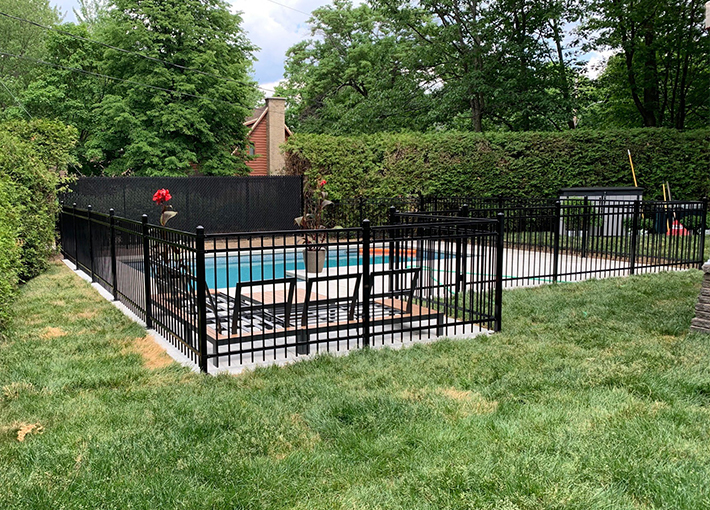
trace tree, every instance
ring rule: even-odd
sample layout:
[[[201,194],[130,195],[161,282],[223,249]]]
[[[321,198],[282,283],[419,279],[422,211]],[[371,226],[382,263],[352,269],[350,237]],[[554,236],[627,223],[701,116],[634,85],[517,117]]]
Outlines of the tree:
[[[570,92],[574,71],[569,50],[565,45],[562,24],[577,19],[574,1],[552,0],[533,2],[522,0],[499,0],[494,2],[441,0],[373,0],[374,4],[398,27],[406,28],[416,35],[421,49],[418,55],[442,85],[434,96],[439,107],[438,122],[478,131],[488,128],[516,130],[558,130],[573,126],[573,97]]]
[[[29,59],[40,59],[46,54],[44,43],[46,34],[45,30],[26,22],[0,15],[0,51]],[[0,56],[0,110],[10,107],[16,107],[17,103],[13,96],[21,93],[37,74],[37,65],[30,61],[8,56]],[[48,0],[0,0],[0,12],[19,18],[34,21],[43,25],[51,26],[59,23],[61,17],[59,11],[55,7],[51,7]]]
[[[235,146],[244,147],[247,131],[243,123],[256,96],[254,84],[248,77],[254,48],[242,32],[240,15],[230,13],[228,4],[221,0],[116,0],[115,5],[97,31],[97,36],[103,41],[128,52],[105,49],[101,68],[105,74],[125,81],[114,81],[96,109],[98,129],[89,135],[85,145],[88,153],[100,158],[109,174],[160,175],[183,175],[191,173],[230,175],[248,172],[242,158],[232,153]],[[141,59],[136,53],[150,57]]]
[[[429,124],[428,114],[431,108],[430,89],[435,81],[420,65],[416,39],[410,31],[397,30],[388,24],[379,12],[364,4],[354,8],[349,0],[335,0],[332,5],[314,10],[309,21],[313,38],[296,44],[288,50],[285,66],[286,83],[278,88],[277,92],[289,100],[288,123],[301,131],[322,132],[336,134],[408,129],[425,130]]]
[[[47,53],[45,60],[57,66],[44,68],[41,76],[30,84],[25,92],[20,96],[25,108],[37,117],[57,119],[76,128],[79,134],[76,150],[77,160],[84,174],[102,174],[102,151],[87,151],[86,143],[93,135],[102,129],[97,111],[104,97],[110,92],[113,82],[107,79],[78,73],[69,69],[81,69],[86,72],[101,74],[104,47],[86,40],[90,36],[87,25],[63,24],[61,32],[52,32],[47,36],[46,47]]]
[[[646,127],[666,126],[681,129],[690,126],[705,126],[708,111],[707,98],[710,74],[707,67],[709,40],[702,27],[703,10],[701,0],[679,0],[672,2],[665,0],[592,0],[586,27],[595,47],[619,49],[623,56],[625,68],[626,94],[632,100],[640,118],[640,124]]]
[[[585,78],[580,80],[578,92],[582,97],[583,106],[579,109],[579,127],[597,129],[624,128],[636,128],[642,125],[638,110],[630,99],[628,91],[627,73],[625,61],[623,54],[615,54],[608,59],[602,73],[594,80]]]
[[[85,25],[91,30],[96,25],[107,15],[111,4],[110,0],[78,0],[79,5],[79,9],[72,9],[75,15],[80,24]]]

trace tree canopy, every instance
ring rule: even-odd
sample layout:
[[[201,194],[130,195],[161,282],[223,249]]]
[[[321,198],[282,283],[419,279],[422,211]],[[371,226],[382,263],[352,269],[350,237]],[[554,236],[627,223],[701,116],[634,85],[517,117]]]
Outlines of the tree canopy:
[[[91,23],[61,25],[61,31],[47,32],[41,73],[19,96],[29,114],[60,119],[77,127],[80,133],[78,159],[87,173],[150,175],[234,175],[248,172],[243,156],[247,131],[243,123],[257,99],[255,84],[249,76],[254,48],[241,29],[241,16],[230,12],[229,5],[221,0],[114,0],[108,8],[104,2],[83,2],[83,14]],[[15,108],[14,116],[23,114]]]
[[[289,99],[289,118],[296,128],[314,132],[365,133],[382,130],[411,129],[421,131],[446,129],[531,131],[613,126],[666,126],[681,129],[707,124],[708,37],[702,29],[702,2],[698,0],[643,0],[639,2],[603,0],[507,0],[458,2],[450,0],[373,0],[354,8],[349,0],[335,0],[332,5],[314,11],[310,20],[312,38],[294,45],[287,54],[285,84],[278,90]],[[605,74],[592,80],[583,71],[585,52],[614,50],[623,55],[624,69],[619,69],[619,57],[612,58]]]
[[[667,127],[681,130],[707,126],[710,114],[707,96],[710,85],[710,37],[703,27],[703,0],[369,0],[354,6],[352,0],[333,0],[310,14],[310,36],[292,46],[286,54],[284,79],[275,92],[287,99],[287,124],[297,131],[333,134],[353,134],[412,131],[561,131],[578,128],[599,129],[643,127]],[[246,173],[247,131],[242,122],[262,96],[250,76],[255,48],[241,28],[242,20],[225,0],[80,0],[75,13],[79,23],[61,23],[61,16],[46,0],[0,1],[0,119],[40,117],[59,120],[77,128],[79,136],[75,157],[83,173],[154,175],[232,175]],[[594,53],[612,54],[598,77],[585,71],[585,63]]]

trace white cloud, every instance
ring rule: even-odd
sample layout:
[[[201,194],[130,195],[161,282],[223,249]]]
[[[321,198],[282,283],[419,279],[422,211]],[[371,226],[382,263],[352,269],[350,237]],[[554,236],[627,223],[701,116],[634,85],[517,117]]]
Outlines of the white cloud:
[[[599,77],[606,67],[609,58],[620,51],[616,49],[612,49],[599,52],[597,50],[590,53],[590,57],[585,67],[585,73],[588,78],[595,79]]]
[[[242,12],[243,26],[249,38],[260,49],[255,55],[258,60],[254,65],[255,77],[260,83],[267,82],[274,82],[283,78],[286,51],[296,43],[310,37],[311,33],[307,22],[313,10],[331,4],[330,0],[257,0],[229,0],[233,6],[233,10]],[[353,6],[361,5],[366,0],[353,0]]]
[[[274,82],[282,78],[286,51],[296,43],[310,36],[310,31],[307,24],[311,11],[329,2],[322,0],[284,0],[280,1],[284,6],[264,0],[256,2],[252,0],[231,0],[234,11],[242,11],[243,26],[249,38],[260,49],[256,54],[257,61],[254,65],[255,77],[259,82]]]
[[[259,86],[266,95],[268,97],[273,95],[273,92],[277,86],[281,84],[281,83],[285,80],[282,79],[271,82],[261,83],[259,83]]]

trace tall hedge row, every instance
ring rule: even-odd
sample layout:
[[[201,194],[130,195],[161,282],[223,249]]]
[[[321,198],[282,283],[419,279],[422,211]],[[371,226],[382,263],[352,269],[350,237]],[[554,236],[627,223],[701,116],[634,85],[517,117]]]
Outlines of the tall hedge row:
[[[681,132],[663,129],[637,129],[632,130],[590,131],[581,130],[555,133],[470,133],[450,132],[427,134],[381,134],[352,137],[300,134],[291,137],[286,145],[286,171],[290,174],[312,174],[326,177],[331,197],[388,196],[418,192],[426,194],[488,196],[555,196],[560,188],[583,186],[634,186],[627,150],[631,151],[639,185],[645,189],[645,198],[662,199],[662,182],[669,181],[674,199],[697,199],[710,194],[710,130]]]
[[[44,270],[54,245],[56,219],[58,210],[57,191],[61,183],[60,174],[71,160],[70,152],[77,139],[76,130],[60,123],[40,120],[34,120],[29,122],[15,121],[0,125],[0,333],[6,325],[10,315],[10,304],[18,283],[30,279]]]

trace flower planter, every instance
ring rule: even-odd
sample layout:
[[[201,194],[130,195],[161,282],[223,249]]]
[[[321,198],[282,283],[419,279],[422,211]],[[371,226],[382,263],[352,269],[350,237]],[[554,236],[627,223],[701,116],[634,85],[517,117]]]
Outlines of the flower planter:
[[[324,249],[320,249],[318,250],[306,250],[303,252],[303,256],[306,272],[311,273],[322,273],[327,255],[327,251]]]

